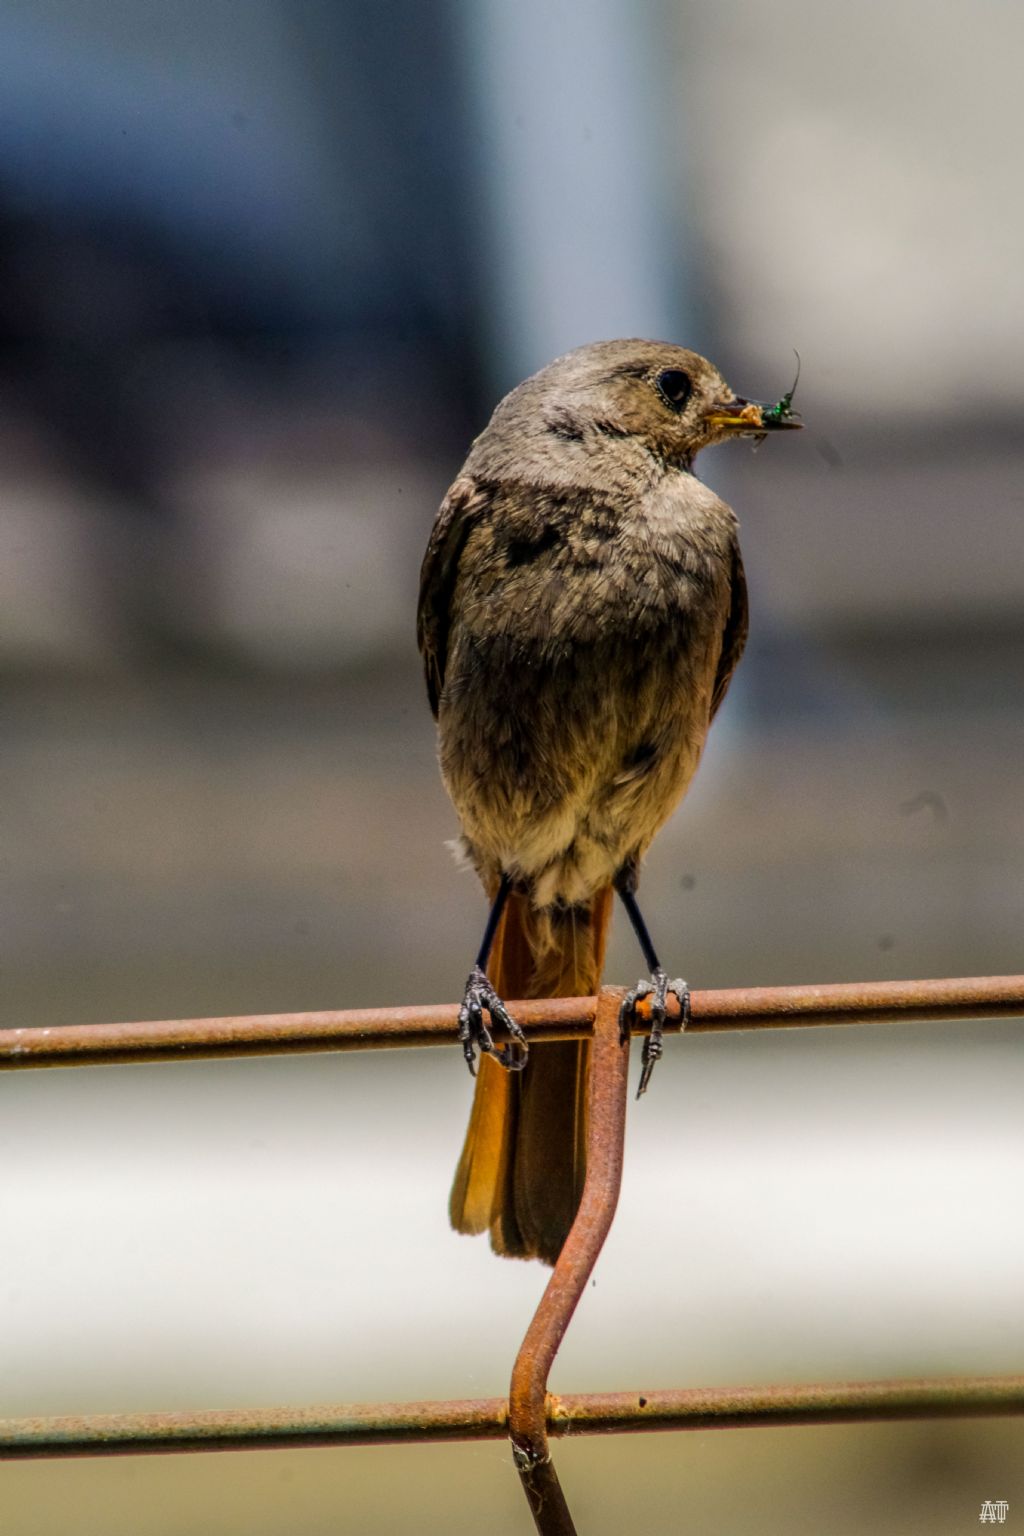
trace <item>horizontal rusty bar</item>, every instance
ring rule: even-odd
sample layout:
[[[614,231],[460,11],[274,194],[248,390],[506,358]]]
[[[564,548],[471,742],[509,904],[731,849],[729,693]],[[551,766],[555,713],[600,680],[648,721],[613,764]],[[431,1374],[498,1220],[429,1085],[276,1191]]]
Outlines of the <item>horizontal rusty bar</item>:
[[[1003,1416],[1024,1414],[1024,1375],[1010,1376],[945,1378],[654,1391],[647,1393],[584,1394],[549,1398],[549,1433],[556,1434],[643,1432],[657,1430],[739,1428],[924,1419],[942,1417]]]
[[[319,1406],[306,1408],[0,1419],[0,1460],[377,1444],[504,1439],[508,1433],[508,1402],[502,1398],[478,1400]],[[552,1395],[547,1398],[547,1428],[550,1435],[564,1435],[843,1423],[1024,1414],[1024,1375],[615,1393]]]
[[[507,1403],[501,1399],[482,1400],[334,1405],[294,1408],[113,1415],[70,1416],[0,1420],[0,1459],[180,1453],[186,1452],[335,1445],[504,1438],[507,1433]]]
[[[0,1068],[46,1067],[218,1057],[454,1045],[457,1035],[458,1005],[430,1005],[324,1012],[109,1024],[104,1023],[0,1030]],[[562,1038],[590,1033],[596,1004],[593,998],[516,1003],[516,1016],[531,1039]]]
[[[0,1029],[0,1069],[32,1068],[236,1056],[360,1050],[454,1044],[457,1024],[457,1006],[443,1005],[131,1023]],[[1024,1017],[1024,976],[1010,976],[693,991],[689,1032],[881,1023]],[[596,998],[585,997],[513,1002],[509,1006],[531,1041],[592,1035]],[[666,1029],[679,1031],[679,1008],[673,999]],[[645,1032],[642,1019],[635,1033]]]
[[[997,976],[726,989],[692,994],[691,1005],[697,1004],[687,1030],[702,1031],[905,1022],[936,1022],[944,1020],[1024,1017],[1024,975]]]

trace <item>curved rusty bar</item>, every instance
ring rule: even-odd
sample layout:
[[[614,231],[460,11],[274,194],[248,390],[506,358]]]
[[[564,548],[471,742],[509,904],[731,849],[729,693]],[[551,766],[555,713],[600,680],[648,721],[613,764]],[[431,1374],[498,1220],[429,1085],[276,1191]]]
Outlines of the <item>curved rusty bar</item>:
[[[455,1004],[169,1021],[0,1029],[0,1070],[217,1057],[451,1045],[456,1038],[457,1010]],[[750,988],[692,992],[689,1032],[965,1019],[976,1020],[1024,1016],[1024,975],[952,979]],[[580,1037],[594,1032],[595,997],[511,1002],[509,1006],[531,1041]],[[678,1004],[672,999],[666,1031],[679,1031]]]
[[[579,1210],[517,1357],[511,1378],[508,1429],[515,1459],[538,1531],[544,1536],[576,1536],[574,1526],[551,1460],[548,1444],[547,1381],[554,1358],[599,1255],[616,1211],[622,1176],[630,1041],[621,1039],[619,1015],[622,992],[607,987],[598,995],[590,1069],[586,1175]]]

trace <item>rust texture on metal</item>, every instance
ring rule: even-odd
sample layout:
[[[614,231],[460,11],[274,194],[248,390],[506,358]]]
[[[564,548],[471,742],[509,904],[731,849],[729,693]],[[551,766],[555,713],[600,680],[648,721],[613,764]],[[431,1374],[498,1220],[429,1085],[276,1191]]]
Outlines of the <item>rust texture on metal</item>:
[[[507,1434],[508,1404],[502,1399],[354,1404],[131,1415],[98,1415],[0,1420],[0,1459],[171,1453],[329,1445],[382,1444],[504,1438]]]
[[[538,1531],[544,1536],[572,1536],[574,1529],[548,1448],[547,1380],[556,1354],[602,1248],[617,1207],[622,1175],[628,1079],[629,1040],[621,1037],[619,1015],[622,992],[607,987],[598,994],[590,1069],[585,1182],[577,1215],[519,1351],[511,1377],[508,1429],[515,1459]]]
[[[197,1058],[450,1045],[455,1039],[458,1009],[454,1005],[427,1006],[131,1023],[0,1029],[0,1070]],[[692,992],[690,1033],[769,1028],[1017,1017],[1024,1015],[1024,975],[933,980],[768,987]],[[512,1002],[510,1006],[530,1041],[580,1037],[594,1032],[595,997]],[[672,1000],[666,1030],[680,1030],[678,1003]],[[644,1031],[643,1008],[634,1034]]]
[[[49,1067],[253,1055],[351,1051],[453,1045],[457,1037],[457,1005],[434,1005],[184,1020],[0,1029],[0,1068]],[[591,1033],[595,998],[524,1001],[516,1004],[516,1015],[531,1040],[572,1037]]]
[[[695,1031],[860,1024],[1016,1017],[1024,1015],[1024,975],[728,989],[692,994],[699,1002],[687,1027]]]
[[[504,1439],[508,1433],[508,1403],[501,1397],[483,1400],[329,1405],[302,1408],[0,1419],[0,1459],[50,1458],[334,1446]],[[1024,1375],[712,1389],[548,1395],[545,1426],[550,1436],[879,1421],[1024,1414]]]

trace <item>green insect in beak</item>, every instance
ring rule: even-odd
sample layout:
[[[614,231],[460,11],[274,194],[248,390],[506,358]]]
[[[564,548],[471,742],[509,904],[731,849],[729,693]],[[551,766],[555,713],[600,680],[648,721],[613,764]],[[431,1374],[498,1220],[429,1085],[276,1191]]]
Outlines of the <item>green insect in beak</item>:
[[[792,410],[792,401],[799,381],[801,364],[799,353],[795,352],[797,363],[797,369],[793,384],[775,405],[762,408],[762,421],[765,426],[777,427],[788,422],[798,414]]]

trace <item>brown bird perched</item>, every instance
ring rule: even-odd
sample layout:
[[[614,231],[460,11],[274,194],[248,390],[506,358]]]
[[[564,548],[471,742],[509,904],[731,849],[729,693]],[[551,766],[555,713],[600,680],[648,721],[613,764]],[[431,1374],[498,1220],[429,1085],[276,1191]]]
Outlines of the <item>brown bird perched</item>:
[[[658,1058],[669,991],[687,1008],[685,983],[667,980],[634,899],[640,860],[688,786],[746,640],[747,604],[735,514],[692,473],[697,451],[723,439],[795,426],[790,393],[772,407],[737,398],[711,363],[692,352],[666,343],[622,339],[586,346],[563,356],[517,387],[499,403],[438,511],[422,567],[417,629],[430,703],[438,722],[441,772],[462,826],[461,846],[492,900],[491,914],[460,1012],[459,1037],[472,1072],[476,1048],[482,1053],[471,1117],[450,1200],[451,1224],[462,1233],[489,1231],[495,1252],[554,1263],[574,1218],[583,1186],[588,1041],[550,1042],[531,1052],[501,998],[587,995],[598,989],[614,889],[627,909],[651,974],[626,998],[624,1024],[639,996],[650,996],[651,1033],[644,1043],[641,1093]],[[490,1033],[496,1023],[507,1031],[510,1043],[499,1050]]]

